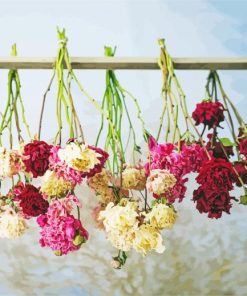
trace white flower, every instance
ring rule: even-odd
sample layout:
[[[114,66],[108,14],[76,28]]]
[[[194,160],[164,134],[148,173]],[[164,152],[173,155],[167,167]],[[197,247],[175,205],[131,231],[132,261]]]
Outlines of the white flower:
[[[146,181],[145,170],[142,168],[139,169],[134,167],[128,167],[123,171],[122,176],[123,188],[128,189],[140,190],[140,191],[145,189],[146,185]]]
[[[176,183],[176,177],[167,170],[157,169],[149,171],[151,172],[147,180],[147,189],[151,192],[158,195],[165,193],[168,190],[174,187]]]
[[[102,219],[104,225],[107,232],[117,231],[122,232],[126,232],[136,224],[137,224],[137,217],[138,215],[136,211],[138,205],[134,202],[128,202],[128,200],[125,206],[116,205],[116,207],[113,202],[110,202],[107,206],[104,211],[101,211],[99,215],[99,219]]]
[[[47,170],[44,176],[42,177],[41,192],[46,194],[50,197],[64,197],[68,192],[74,188],[74,185],[69,181],[57,176],[55,172],[50,170]]]
[[[2,147],[0,147],[0,178],[12,177],[20,171],[22,164],[21,160],[21,156],[19,155],[18,151],[12,150],[7,150],[6,148]]]
[[[176,218],[177,216],[174,210],[166,205],[161,203],[156,203],[153,207],[149,213],[145,214],[145,221],[149,222],[151,226],[155,227],[159,229],[170,228],[173,226],[176,221]]]
[[[158,253],[163,253],[165,250],[165,246],[162,244],[163,242],[162,236],[156,228],[148,224],[143,224],[136,230],[135,235],[135,237],[133,241],[133,247],[136,251],[141,253],[145,256],[149,250],[150,251],[154,250]]]
[[[13,239],[14,239],[21,236],[25,231],[27,228],[27,224],[26,226],[25,220],[12,210],[7,210],[0,214],[0,237],[4,238]]]
[[[68,166],[74,169],[84,172],[88,172],[92,169],[98,164],[100,163],[99,159],[98,158],[100,155],[95,151],[91,149],[86,145],[78,145],[75,143],[70,143],[64,148],[59,149],[58,154],[60,160],[65,162]]]

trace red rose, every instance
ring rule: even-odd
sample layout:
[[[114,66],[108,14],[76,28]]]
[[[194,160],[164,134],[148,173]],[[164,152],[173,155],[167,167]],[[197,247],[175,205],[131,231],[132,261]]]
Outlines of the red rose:
[[[26,167],[26,171],[32,173],[35,178],[39,176],[43,176],[47,170],[49,166],[49,162],[50,152],[52,146],[43,141],[34,140],[33,142],[28,144],[24,146],[24,156],[26,156],[23,161]]]
[[[234,183],[236,179],[234,171],[231,163],[226,161],[225,159],[219,158],[212,158],[211,160],[204,162],[201,168],[197,177],[196,178],[197,182],[207,189],[214,190],[223,191],[221,190],[228,191],[232,189],[233,189],[233,183]]]
[[[197,210],[201,213],[208,213],[208,217],[210,218],[214,218],[218,219],[222,216],[222,212],[230,213],[230,209],[232,205],[231,202],[231,198],[228,191],[211,191],[209,187],[206,191],[201,185],[198,189],[193,192],[193,199],[195,203],[196,201],[196,206]]]
[[[247,161],[246,163],[242,162],[238,162],[234,164],[234,167],[238,173],[244,184],[247,184]],[[236,185],[240,187],[242,186],[242,185],[239,180],[237,176],[236,177]]]
[[[224,106],[219,102],[204,101],[196,105],[196,109],[192,112],[192,117],[195,121],[196,125],[198,125],[202,123],[205,125],[207,125],[209,129],[214,128],[219,126],[220,122],[224,121],[224,113],[223,115],[224,110]]]
[[[247,138],[244,139],[239,142],[239,148],[240,154],[243,154],[246,158],[247,156]]]
[[[42,195],[37,188],[30,184],[26,184],[23,188],[21,192],[19,192],[15,199],[20,201],[19,205],[23,213],[26,217],[36,217],[42,214],[45,214],[49,206],[49,204],[42,196]]]

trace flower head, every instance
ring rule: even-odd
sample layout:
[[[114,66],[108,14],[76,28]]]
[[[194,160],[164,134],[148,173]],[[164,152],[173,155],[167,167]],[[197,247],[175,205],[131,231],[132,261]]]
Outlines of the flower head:
[[[42,214],[45,214],[47,210],[49,205],[47,201],[44,199],[42,195],[36,187],[30,184],[21,184],[23,185],[17,184],[17,190],[13,189],[14,197],[15,195],[15,200],[19,201],[19,205],[25,218],[36,217]]]
[[[88,234],[87,230],[83,227],[80,220],[75,218],[71,213],[73,208],[72,204],[74,203],[79,206],[80,206],[79,200],[73,195],[69,195],[62,200],[56,200],[51,203],[46,214],[41,216],[36,220],[41,228],[41,233],[40,245],[43,247],[47,246],[51,248],[55,253],[61,255],[66,254],[70,252],[78,250],[82,244],[86,242],[88,238]]]
[[[167,170],[161,169],[154,169],[156,170],[151,170],[147,180],[147,188],[148,190],[156,195],[159,195],[164,194],[170,189],[174,187],[176,183],[176,177]]]
[[[133,247],[136,251],[141,253],[145,255],[150,251],[154,250],[158,253],[163,253],[165,250],[165,246],[161,243],[163,243],[162,237],[158,230],[154,227],[148,224],[142,224],[135,232],[135,237],[133,241]]]
[[[47,170],[49,166],[49,160],[51,148],[52,146],[43,141],[35,140],[34,141],[25,145],[24,148],[23,154],[25,157],[23,160],[24,163],[26,168],[26,172],[31,172],[33,176],[34,177],[43,176]]]
[[[233,183],[235,180],[235,174],[233,170],[232,164],[224,159],[219,158],[215,159],[211,159],[206,162],[205,161],[199,172],[198,176],[196,178],[197,182],[203,186],[204,187],[211,190],[229,190],[233,189]]]
[[[219,126],[220,122],[224,121],[224,106],[219,102],[204,101],[196,105],[196,109],[192,112],[192,117],[195,121],[196,125],[202,124],[206,125],[210,130],[210,128],[214,128]]]
[[[0,215],[0,237],[4,238],[13,239],[14,239],[21,236],[26,231],[27,227],[25,220],[12,209],[7,207],[4,210]]]
[[[137,222],[137,203],[133,202],[126,201],[126,204],[122,206],[123,205],[115,205],[111,202],[109,203],[105,209],[105,210],[101,211],[99,215],[99,219],[102,219],[103,221],[104,226],[107,232],[110,232],[114,230],[122,232],[126,232],[127,231],[134,226]]]
[[[170,228],[175,224],[177,215],[173,208],[170,207],[165,204],[161,203],[156,203],[152,208],[150,212],[148,212],[145,216],[145,221],[147,221],[150,225],[159,229]]]
[[[54,197],[58,197],[59,198],[63,197],[70,191],[74,189],[74,184],[69,181],[66,180],[61,177],[58,177],[56,173],[53,171],[48,170],[45,174],[42,179],[41,192],[48,196],[52,198]]]
[[[128,167],[126,167],[123,172],[122,175],[122,187],[128,190],[137,190],[141,191],[145,189],[146,185],[146,179],[145,172],[144,168]]]
[[[208,213],[208,217],[211,218],[215,218],[217,219],[221,217],[223,212],[230,213],[230,209],[232,205],[231,203],[231,199],[232,199],[228,191],[226,190],[210,190],[210,188],[206,189],[201,186],[199,186],[199,188],[193,192],[193,199],[196,204],[196,206],[197,210],[201,213]]]
[[[23,164],[22,162],[22,158],[21,154],[18,151],[14,150],[8,150],[5,148],[4,147],[0,147],[0,178],[12,177],[13,176],[19,173],[22,168]]]

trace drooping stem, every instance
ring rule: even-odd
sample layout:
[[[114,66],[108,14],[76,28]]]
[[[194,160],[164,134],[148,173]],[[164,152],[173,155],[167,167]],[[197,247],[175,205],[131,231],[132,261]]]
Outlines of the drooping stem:
[[[47,95],[51,88],[51,86],[54,80],[56,72],[54,70],[53,73],[48,85],[48,86],[43,96],[42,104],[41,109],[39,121],[38,134],[38,139],[40,139],[41,135],[42,123],[44,111],[45,103],[46,103],[46,99]]]

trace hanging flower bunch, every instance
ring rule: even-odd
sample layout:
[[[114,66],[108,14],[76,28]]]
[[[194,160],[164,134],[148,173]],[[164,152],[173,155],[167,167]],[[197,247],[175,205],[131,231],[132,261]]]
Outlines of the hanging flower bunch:
[[[239,200],[230,193],[235,185],[243,187],[244,195],[240,197],[240,203],[246,203],[246,153],[245,149],[246,131],[246,125],[235,107],[224,91],[218,75],[215,71],[210,71],[207,82],[205,99],[197,105],[191,116],[188,111],[184,94],[174,72],[172,60],[164,45],[164,41],[160,39],[161,51],[159,64],[163,74],[163,81],[162,96],[164,100],[164,105],[157,137],[158,140],[165,124],[165,144],[158,144],[154,137],[149,138],[149,153],[148,161],[145,165],[148,189],[157,200],[164,196],[173,204],[177,199],[180,203],[186,195],[186,183],[191,172],[198,174],[195,179],[199,186],[193,193],[193,200],[196,204],[197,210],[201,213],[207,213],[209,218],[220,218],[223,212],[229,213],[234,201]],[[233,139],[219,136],[225,129],[225,122],[230,127],[228,132]],[[237,136],[234,126],[235,120],[239,126],[239,133]],[[181,117],[179,113],[183,115],[184,121],[180,123]],[[182,131],[183,126],[187,128]],[[206,130],[208,133],[205,137]]]
[[[52,146],[42,141],[34,141],[31,146],[25,150],[31,151],[31,158],[37,157],[37,168],[34,168],[35,174],[42,177],[40,191],[44,199],[49,202],[49,207],[37,220],[38,224],[41,228],[40,236],[41,234],[40,245],[43,247],[49,247],[59,256],[80,249],[81,245],[87,241],[89,236],[87,231],[83,226],[80,219],[80,212],[81,204],[74,193],[77,185],[81,185],[83,180],[101,172],[108,157],[108,153],[99,148],[86,144],[78,115],[75,109],[71,91],[71,81],[74,80],[82,92],[94,105],[97,104],[84,90],[76,77],[72,68],[67,48],[67,39],[65,35],[65,31],[58,31],[59,43],[59,48],[54,71],[43,101],[40,119],[39,134],[39,139],[41,134],[41,127],[46,96],[52,84],[54,78],[56,77],[58,86],[57,97],[57,110],[58,130]],[[63,124],[62,107],[64,107],[64,111],[69,130],[69,139],[64,146],[61,145]],[[77,219],[73,214],[73,207],[77,207]],[[64,78],[64,64],[67,69],[67,79]],[[36,152],[32,152],[33,148]]]
[[[0,142],[1,146],[3,132],[9,130],[10,149],[0,146],[0,176],[2,180],[12,178],[12,188],[0,199],[0,236],[8,238],[16,238],[23,234],[27,228],[28,220],[36,217],[40,232],[40,246],[48,247],[58,256],[80,249],[81,245],[87,241],[89,236],[80,219],[80,213],[81,203],[74,193],[77,185],[81,184],[83,180],[101,172],[108,157],[108,153],[99,148],[85,144],[84,138],[78,115],[75,109],[70,86],[72,79],[76,81],[81,91],[85,94],[72,69],[66,45],[67,41],[64,30],[58,32],[59,48],[53,75],[43,99],[38,135],[32,138],[25,116],[24,107],[20,92],[20,83],[18,70],[9,70],[9,89],[7,105],[2,119],[0,135]],[[42,122],[46,97],[55,77],[57,78],[58,86],[56,107],[57,111],[58,130],[53,143],[49,145],[46,141],[41,140]],[[63,110],[64,109],[66,121],[69,128],[69,139],[64,147],[62,146]],[[30,140],[26,142],[22,136],[18,113],[18,103],[21,107],[22,119]],[[17,149],[13,149],[13,121],[15,124],[19,145]],[[41,186],[37,187],[30,183],[36,178]],[[64,64],[68,70],[68,75],[66,81],[64,77]],[[95,106],[94,100],[87,93],[86,95]],[[16,55],[16,47],[14,46],[12,55]],[[77,207],[77,217],[75,217],[73,211]]]
[[[106,70],[106,88],[102,103],[102,108],[105,112],[106,116],[102,115],[101,124],[96,143],[98,144],[102,135],[106,118],[110,119],[113,125],[108,123],[107,135],[105,141],[105,149],[110,155],[106,169],[88,179],[88,184],[96,194],[98,201],[98,205],[94,209],[92,214],[98,228],[102,229],[106,232],[106,236],[113,246],[119,250],[118,255],[114,257],[112,264],[114,268],[120,268],[125,262],[127,258],[127,252],[132,249],[144,255],[153,250],[161,254],[165,248],[162,242],[161,230],[170,228],[176,221],[176,212],[174,208],[166,199],[164,193],[161,199],[149,205],[147,188],[153,188],[158,191],[160,186],[171,188],[175,185],[176,178],[170,173],[170,180],[168,176],[164,176],[157,170],[157,176],[153,176],[154,180],[148,179],[144,165],[141,159],[141,149],[137,142],[136,129],[135,131],[133,120],[128,109],[128,105],[132,102],[136,110],[144,140],[147,141],[149,133],[146,131],[140,108],[137,100],[133,95],[120,85],[113,70]],[[123,133],[123,122],[124,118],[129,123],[129,135],[126,140],[121,136]],[[114,56],[115,52],[111,47],[105,47],[105,56]],[[164,184],[162,178],[167,178]]]

